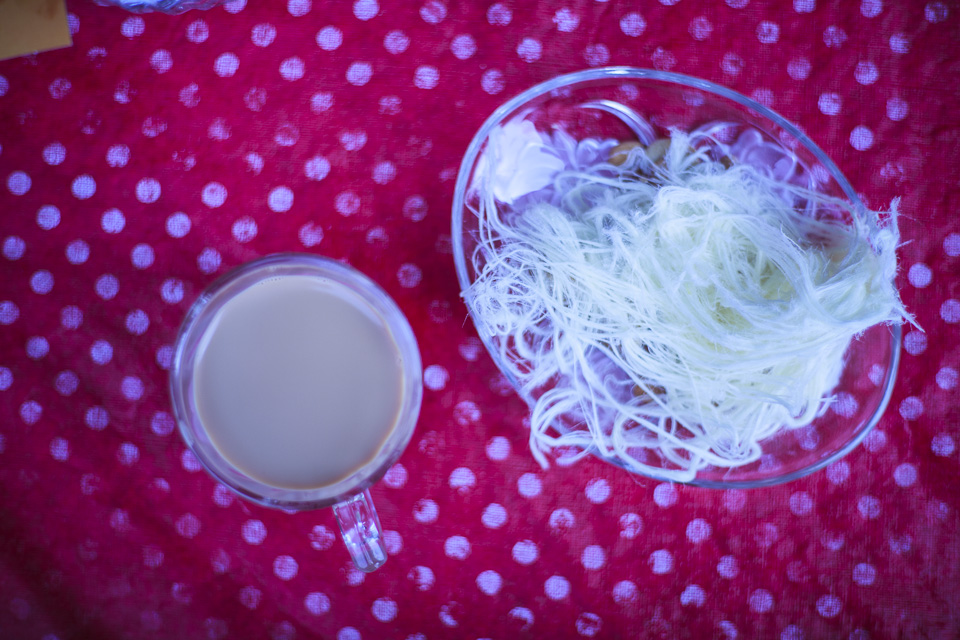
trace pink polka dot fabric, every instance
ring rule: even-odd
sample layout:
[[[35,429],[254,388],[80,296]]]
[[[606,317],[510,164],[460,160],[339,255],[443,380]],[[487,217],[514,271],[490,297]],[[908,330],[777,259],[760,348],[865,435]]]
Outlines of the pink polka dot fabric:
[[[207,12],[145,16],[69,0],[74,47],[0,63],[0,627],[7,638],[304,638],[432,640],[438,638],[950,638],[960,636],[960,415],[957,391],[960,366],[960,188],[957,184],[960,11],[954,2],[693,1],[399,2],[384,0],[258,2],[234,0]],[[644,66],[700,76],[750,95],[796,122],[831,155],[871,207],[902,195],[901,291],[921,328],[906,329],[898,382],[885,417],[855,453],[802,480],[763,490],[721,492],[641,480],[593,459],[543,472],[526,450],[525,409],[482,349],[460,300],[452,262],[449,220],[456,170],[473,133],[498,105],[524,89],[563,72],[607,64]],[[239,499],[208,477],[177,436],[165,387],[176,329],[190,303],[215,277],[248,260],[276,251],[306,251],[345,260],[380,282],[409,317],[423,350],[425,395],[419,427],[404,457],[373,490],[391,556],[385,567],[368,576],[352,568],[330,511],[292,514],[261,508]]]

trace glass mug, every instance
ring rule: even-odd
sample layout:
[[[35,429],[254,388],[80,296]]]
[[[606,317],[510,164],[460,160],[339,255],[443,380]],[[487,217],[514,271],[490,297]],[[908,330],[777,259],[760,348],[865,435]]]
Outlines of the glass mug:
[[[422,395],[422,364],[415,336],[406,318],[393,300],[374,282],[353,268],[324,257],[293,253],[271,255],[237,267],[216,280],[202,293],[189,310],[179,330],[170,375],[170,390],[174,412],[180,433],[188,447],[212,476],[244,498],[264,506],[289,510],[306,510],[332,506],[345,544],[356,566],[367,573],[385,563],[387,555],[380,524],[368,490],[400,456],[410,440],[418,418]],[[337,297],[363,309],[364,315],[376,321],[392,340],[400,359],[401,389],[395,423],[375,455],[345,477],[324,486],[293,488],[272,485],[246,472],[228,459],[214,443],[203,422],[197,399],[197,364],[208,345],[224,305],[257,284],[278,279],[285,276],[305,276],[318,279],[316,285],[338,290]]]

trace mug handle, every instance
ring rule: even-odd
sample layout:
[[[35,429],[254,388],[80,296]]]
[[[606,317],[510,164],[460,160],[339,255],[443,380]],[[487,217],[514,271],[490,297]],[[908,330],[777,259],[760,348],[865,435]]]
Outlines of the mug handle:
[[[362,571],[368,573],[374,571],[386,562],[387,555],[379,519],[368,489],[332,506],[344,542],[355,565]]]

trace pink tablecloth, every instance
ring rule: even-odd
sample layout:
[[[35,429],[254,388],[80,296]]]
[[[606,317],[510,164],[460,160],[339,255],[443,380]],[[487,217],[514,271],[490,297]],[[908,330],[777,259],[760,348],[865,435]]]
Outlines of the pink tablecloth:
[[[959,128],[960,9],[952,2],[712,2],[442,2],[233,0],[222,8],[175,17],[143,16],[70,0],[74,47],[0,64],[0,637],[21,639],[116,638],[603,638],[955,638],[960,636],[960,431],[957,392],[960,308]],[[646,66],[702,76],[752,96],[800,124],[834,159],[872,207],[903,195],[901,290],[924,331],[907,329],[899,381],[885,418],[854,454],[805,479],[771,489],[721,492],[644,481],[595,460],[542,472],[526,450],[525,409],[482,350],[460,300],[452,265],[449,214],[457,165],[475,129],[505,99],[558,73],[606,64]],[[309,251],[347,260],[382,283],[408,315],[423,349],[426,391],[419,429],[402,460],[374,490],[392,557],[380,571],[365,576],[351,568],[329,511],[292,515],[247,504],[213,482],[185,450],[172,421],[165,383],[176,328],[191,301],[217,274],[254,257],[281,250]]]

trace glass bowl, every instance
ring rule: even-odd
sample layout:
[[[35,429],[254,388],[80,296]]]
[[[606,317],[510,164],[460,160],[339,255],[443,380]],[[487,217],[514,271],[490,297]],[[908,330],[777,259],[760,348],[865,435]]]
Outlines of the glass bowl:
[[[466,294],[476,275],[472,257],[477,244],[478,219],[471,206],[471,189],[486,160],[483,155],[493,131],[508,122],[526,120],[542,131],[561,129],[577,140],[601,136],[624,141],[663,136],[671,127],[686,131],[717,122],[742,131],[753,129],[762,137],[763,147],[789,150],[806,169],[806,178],[814,189],[847,201],[866,229],[877,229],[880,221],[868,210],[833,162],[798,128],[772,110],[736,92],[707,81],[673,73],[626,67],[610,67],[577,72],[551,79],[520,94],[496,110],[471,141],[459,170],[452,212],[452,236],[457,277],[471,316],[476,320],[476,310]],[[878,422],[890,398],[899,361],[901,327],[882,324],[871,327],[851,342],[844,356],[844,368],[834,392],[836,399],[810,426],[781,430],[761,442],[763,453],[759,459],[741,467],[702,467],[693,478],[679,481],[692,485],[717,488],[746,488],[773,485],[793,480],[822,468],[853,450]],[[496,336],[479,335],[495,363],[532,409],[543,389],[526,394],[501,358]],[[668,463],[646,457],[647,469],[642,475],[675,482]],[[560,419],[551,424],[559,434],[569,429],[574,422]],[[626,469],[622,462],[587,451]]]

